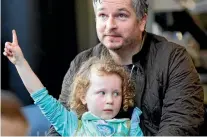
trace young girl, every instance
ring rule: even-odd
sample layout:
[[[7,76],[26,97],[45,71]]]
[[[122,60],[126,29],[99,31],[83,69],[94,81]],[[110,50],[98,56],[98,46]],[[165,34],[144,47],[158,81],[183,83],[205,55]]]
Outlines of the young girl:
[[[6,42],[4,52],[3,54],[14,64],[25,86],[34,100],[36,105],[38,105],[43,113],[55,128],[58,133],[62,136],[132,136],[143,136],[142,132],[139,126],[139,116],[141,112],[138,108],[134,108],[131,120],[127,118],[116,119],[115,116],[119,113],[120,109],[127,111],[129,107],[133,107],[134,88],[131,82],[128,74],[123,67],[117,65],[112,61],[104,59],[99,59],[95,57],[91,58],[83,64],[74,78],[73,84],[71,86],[71,91],[70,98],[68,104],[70,106],[70,110],[68,110],[59,102],[54,98],[48,94],[48,92],[34,73],[25,59],[21,50],[18,44],[16,33],[13,29],[13,43]]]

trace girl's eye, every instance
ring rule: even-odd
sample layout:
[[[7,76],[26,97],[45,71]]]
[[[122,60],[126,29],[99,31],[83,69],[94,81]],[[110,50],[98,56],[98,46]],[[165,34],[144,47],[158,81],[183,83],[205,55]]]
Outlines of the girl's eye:
[[[105,92],[104,91],[100,91],[99,94],[104,95],[105,95]]]
[[[119,96],[120,95],[119,92],[114,92],[113,95],[115,96]]]

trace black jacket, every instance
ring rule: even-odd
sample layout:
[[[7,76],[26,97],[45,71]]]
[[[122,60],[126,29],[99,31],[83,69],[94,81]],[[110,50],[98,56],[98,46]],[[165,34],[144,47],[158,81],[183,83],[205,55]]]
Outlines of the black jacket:
[[[190,57],[184,47],[175,44],[167,41],[165,38],[148,33],[147,32],[144,44],[141,51],[137,54],[133,56],[133,66],[132,75],[136,82],[136,96],[135,100],[136,104],[143,112],[141,116],[141,127],[145,136],[162,135],[169,136],[194,135],[198,135],[200,127],[204,119],[204,108],[203,103],[204,95],[202,87],[200,83],[199,76]],[[101,44],[78,54],[72,62],[68,71],[64,78],[60,99],[60,100],[65,106],[68,100],[69,90],[74,75],[77,71],[83,61],[87,60],[90,56],[100,56],[102,51],[105,47]],[[52,127],[49,132],[49,135],[53,136],[58,135]]]

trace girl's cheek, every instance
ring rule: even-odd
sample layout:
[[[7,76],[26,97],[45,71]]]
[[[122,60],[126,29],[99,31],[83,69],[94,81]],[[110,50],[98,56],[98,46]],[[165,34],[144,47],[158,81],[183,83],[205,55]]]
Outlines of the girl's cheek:
[[[104,104],[103,97],[98,97],[95,99],[97,107],[103,108],[104,106]]]

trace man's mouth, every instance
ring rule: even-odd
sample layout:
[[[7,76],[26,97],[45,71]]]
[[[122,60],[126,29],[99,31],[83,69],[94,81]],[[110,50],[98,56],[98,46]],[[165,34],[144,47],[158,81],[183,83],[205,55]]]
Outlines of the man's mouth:
[[[115,37],[122,37],[119,35],[106,35],[104,36]]]

